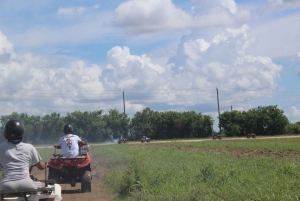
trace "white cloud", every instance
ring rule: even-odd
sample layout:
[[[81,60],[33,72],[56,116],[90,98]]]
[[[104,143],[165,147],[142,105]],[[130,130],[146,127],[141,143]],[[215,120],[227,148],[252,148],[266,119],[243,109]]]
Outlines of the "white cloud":
[[[115,9],[115,13],[116,17],[115,24],[119,26],[124,28],[127,32],[132,33],[154,32],[164,30],[183,28],[191,26],[192,18],[191,16],[180,9],[175,7],[171,0],[167,0],[163,1],[159,0],[142,0],[144,1],[136,0],[130,0],[132,1],[127,1],[121,4]]]
[[[99,4],[95,4],[96,5],[92,5],[94,6],[92,7],[97,9],[101,6]]]
[[[254,37],[256,41],[256,44],[248,49],[248,53],[250,54],[264,56],[275,57],[279,57],[295,55],[299,51],[300,41],[298,40],[300,32],[300,23],[295,23],[300,21],[300,12],[297,13],[279,18],[280,19],[273,19],[266,24],[264,23],[259,26],[252,28],[249,32],[249,36]]]
[[[223,0],[220,2],[213,4],[207,2],[200,4],[208,4],[210,8],[208,13],[196,13],[194,7],[193,8],[194,16],[193,16],[177,7],[173,4],[171,0],[167,0],[163,1],[159,0],[130,0],[132,1],[127,1],[119,5],[115,10],[115,14],[116,18],[113,24],[122,28],[127,32],[133,34],[139,34],[156,32],[169,30],[208,26],[214,26],[235,25],[245,23],[251,19],[250,12],[246,10],[239,11],[234,1],[235,0]]]
[[[61,16],[71,18],[81,16],[83,13],[87,11],[87,8],[81,6],[79,7],[70,7],[64,8],[60,7],[58,10],[56,14],[57,16]]]
[[[277,85],[276,81],[280,79],[280,74],[282,66],[275,64],[270,57],[264,57],[249,55],[246,52],[247,48],[254,42],[248,35],[249,27],[244,25],[239,28],[229,28],[220,33],[216,33],[215,37],[212,37],[209,48],[204,51],[199,51],[196,45],[198,40],[196,31],[192,33],[190,38],[186,37],[180,45],[176,56],[171,58],[169,62],[173,65],[174,75],[173,79],[175,88],[181,86],[185,86],[191,96],[195,92],[191,89],[212,89],[219,86],[220,90],[227,94],[223,96],[222,105],[229,107],[229,104],[234,104],[238,107],[242,107],[247,104],[247,100],[254,100],[262,97],[271,96],[272,92],[276,89]],[[211,102],[215,92],[211,90],[204,95],[199,95],[198,102]],[[179,64],[176,58],[181,58]],[[202,29],[199,33],[202,35]],[[242,105],[238,104],[243,103]]]
[[[136,88],[137,90],[146,89],[152,90],[156,88],[155,85],[161,83],[159,78],[160,74],[164,73],[164,69],[160,66],[152,63],[150,58],[145,55],[139,56],[135,55],[131,55],[128,47],[123,48],[116,46],[110,50],[107,54],[107,58],[109,63],[108,69],[113,69],[113,71],[109,70],[114,76],[110,80],[114,80],[114,85],[121,89],[132,89]]]
[[[269,3],[274,6],[282,6],[280,7],[285,6],[289,6],[287,7],[294,6],[292,7],[296,6],[300,6],[300,1],[298,0],[268,0]]]
[[[292,115],[298,118],[300,117],[300,109],[296,108],[298,107],[293,106],[291,107],[292,113]]]
[[[0,67],[1,71],[0,76],[0,82],[1,96],[0,100],[1,115],[14,111],[34,113],[49,113],[53,111],[58,111],[63,113],[74,110],[74,108],[94,109],[99,107],[100,105],[92,102],[99,102],[99,96],[103,99],[109,98],[110,94],[107,94],[100,81],[99,80],[103,69],[97,65],[87,65],[82,61],[78,60],[68,64],[63,67],[59,66],[50,60],[37,55],[29,54],[19,55],[13,52],[12,53],[16,55],[3,62],[0,61]],[[13,47],[8,41],[1,43],[1,48],[3,50],[3,44],[8,44],[4,49]],[[1,35],[1,41],[6,38]],[[87,107],[86,102],[91,102]]]
[[[221,3],[221,5],[228,9],[232,14],[235,14],[237,12],[237,8],[238,9],[236,4],[234,0],[222,0]]]
[[[6,36],[0,31],[0,55],[8,54],[12,54],[14,46],[13,45],[13,44],[8,41]]]
[[[184,46],[184,53],[190,57],[191,59],[196,60],[201,60],[201,57],[199,53],[204,52],[210,47],[210,43],[207,42],[203,39],[197,39],[194,41],[188,41],[183,44]]]

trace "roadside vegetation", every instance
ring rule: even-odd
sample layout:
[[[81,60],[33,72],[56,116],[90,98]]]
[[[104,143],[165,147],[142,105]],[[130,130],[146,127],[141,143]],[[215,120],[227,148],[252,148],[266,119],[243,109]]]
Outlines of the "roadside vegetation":
[[[105,113],[100,109],[97,111],[75,111],[62,116],[56,112],[42,116],[37,116],[14,112],[9,115],[0,116],[0,142],[5,140],[3,136],[4,128],[5,123],[10,119],[19,119],[25,124],[25,134],[23,138],[23,142],[35,144],[50,144],[57,143],[58,139],[63,135],[63,126],[67,123],[73,125],[74,133],[90,142],[96,143],[109,141],[112,142],[117,141],[121,136],[129,141],[140,140],[142,136],[147,136],[152,140],[175,139],[209,138],[212,137],[214,120],[211,116],[193,111],[186,111],[182,112],[172,111],[156,111],[146,108],[141,111],[136,112],[132,117],[115,109],[111,109]],[[287,134],[300,134],[300,122],[291,123],[281,110],[272,105],[270,106],[253,108],[247,111],[238,111],[236,110],[223,112],[220,116],[221,131],[215,131],[220,133],[224,137],[228,137],[245,136],[250,133],[254,133],[258,136],[267,136]]]
[[[300,200],[299,188],[300,182],[300,162],[299,158],[291,156],[285,157],[278,157],[275,153],[279,152],[283,153],[291,151],[296,152],[298,156],[300,152],[299,147],[300,139],[276,139],[260,140],[256,139],[231,141],[213,141],[182,143],[181,142],[167,143],[133,145],[127,144],[122,145],[100,146],[92,146],[92,151],[93,155],[99,161],[106,166],[105,179],[105,185],[107,190],[112,194],[118,195],[116,200],[167,200],[231,200]],[[232,154],[232,150],[242,153],[246,150],[256,151],[254,155]],[[275,154],[264,155],[265,151]]]

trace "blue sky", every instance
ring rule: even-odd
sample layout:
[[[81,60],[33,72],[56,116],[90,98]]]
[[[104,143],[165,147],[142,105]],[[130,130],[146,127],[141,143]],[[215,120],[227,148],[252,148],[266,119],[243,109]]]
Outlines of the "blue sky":
[[[125,92],[126,113],[130,115],[147,107],[160,111],[172,110],[179,111],[194,110],[211,116],[217,121],[217,105],[216,86],[219,91],[220,106],[221,112],[232,109],[241,111],[260,106],[277,105],[292,122],[300,121],[300,34],[300,0],[257,0],[253,1],[239,0],[136,0],[85,1],[79,0],[68,1],[48,0],[44,1],[34,0],[23,1],[19,0],[1,0],[0,5],[0,115],[6,115],[14,112],[26,112],[30,115],[43,115],[57,112],[63,115],[76,110],[85,111],[116,109],[123,111],[122,91]]]

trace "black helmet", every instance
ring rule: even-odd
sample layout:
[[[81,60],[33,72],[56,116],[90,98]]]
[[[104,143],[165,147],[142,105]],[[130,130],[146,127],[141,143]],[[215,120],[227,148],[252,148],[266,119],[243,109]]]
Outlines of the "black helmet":
[[[11,140],[16,140],[22,138],[24,133],[24,127],[23,123],[19,120],[10,120],[6,123],[4,133],[6,139]]]
[[[70,124],[66,124],[64,127],[64,132],[65,134],[70,133],[74,132],[73,131],[73,129],[71,125]]]

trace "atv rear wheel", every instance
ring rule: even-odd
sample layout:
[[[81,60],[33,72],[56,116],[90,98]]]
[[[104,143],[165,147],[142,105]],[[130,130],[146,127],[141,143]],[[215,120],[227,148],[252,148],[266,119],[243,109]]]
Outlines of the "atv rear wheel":
[[[53,169],[54,168],[49,168],[48,180],[55,180],[55,183],[59,183],[59,170]]]
[[[87,192],[91,192],[91,171],[89,170],[85,170],[85,171],[82,176],[81,181],[81,192],[83,193]]]

